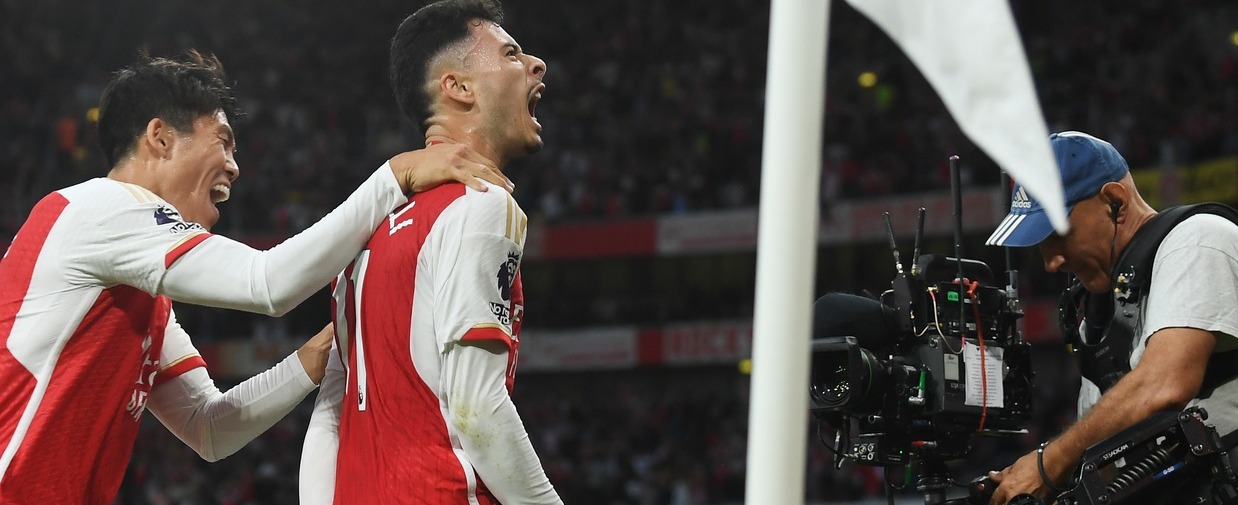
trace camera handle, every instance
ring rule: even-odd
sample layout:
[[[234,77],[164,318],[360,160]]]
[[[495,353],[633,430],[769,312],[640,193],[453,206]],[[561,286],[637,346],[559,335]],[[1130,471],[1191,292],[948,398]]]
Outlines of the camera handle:
[[[998,485],[993,480],[986,476],[982,476],[971,481],[968,486],[969,496],[961,501],[954,501],[959,505],[987,505],[992,497],[993,493]],[[1044,505],[1045,502],[1030,494],[1025,493],[1014,496],[1006,505]]]
[[[947,491],[952,487],[958,486],[954,481],[943,459],[925,453],[921,459],[922,473],[917,480],[916,487],[917,491],[923,493],[925,505],[969,505],[976,502],[972,499],[971,489],[974,485],[969,486],[969,496],[947,500]]]
[[[924,494],[925,505],[949,504],[953,502],[946,499],[947,491],[951,484],[951,477],[944,461],[937,458],[924,458],[922,462],[923,468],[923,474],[918,478],[916,489]]]

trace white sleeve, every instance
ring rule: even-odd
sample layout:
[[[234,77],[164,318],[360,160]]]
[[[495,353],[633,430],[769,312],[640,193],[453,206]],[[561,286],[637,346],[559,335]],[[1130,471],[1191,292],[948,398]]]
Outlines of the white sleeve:
[[[442,236],[447,237],[433,255],[438,310],[434,311],[435,327],[444,329],[438,332],[440,349],[444,349],[458,341],[494,340],[504,343],[509,349],[513,348],[512,287],[522,258],[527,217],[506,191],[470,192],[466,194],[468,205],[450,208],[439,220],[453,219],[454,228],[444,228]]]
[[[450,346],[445,357],[442,372],[443,386],[447,396],[448,420],[459,434],[461,446],[479,475],[480,479],[501,503],[538,505],[562,503],[543,469],[517,411],[508,394],[505,385],[505,373],[508,362],[506,352],[494,353],[479,346],[460,344]]]
[[[1220,333],[1216,352],[1234,348],[1238,343],[1238,313],[1233,302],[1234,293],[1238,291],[1238,227],[1223,217],[1209,214],[1200,214],[1189,218],[1174,227],[1161,243],[1156,253],[1147,300],[1142,337],[1146,338],[1160,329],[1172,327],[1185,327]]]
[[[1101,393],[1098,387],[1085,377],[1081,377],[1081,381],[1078,399],[1077,400],[1077,419],[1082,419],[1100,399]]]
[[[207,461],[216,461],[234,453],[285,416],[315,387],[294,352],[274,367],[243,382],[225,393],[221,393],[203,366],[197,366],[169,379],[158,381],[145,405],[169,430]],[[172,340],[171,349],[184,349],[188,344],[188,336],[178,325],[171,321],[164,340]]]
[[[337,348],[333,348],[329,355],[325,375],[315,402],[313,413],[308,426],[302,452],[299,473],[299,496],[301,505],[331,505],[334,497],[334,488],[339,440],[339,426],[341,414],[341,407],[347,380],[347,376],[338,354]]]
[[[152,220],[149,211],[127,220],[128,224],[150,224],[126,228],[134,237],[126,239],[100,237],[92,242],[107,242],[111,248],[87,252],[82,264],[98,266],[104,272],[93,272],[98,278],[137,287],[153,294],[164,294],[177,301],[276,315],[282,315],[322,287],[354,257],[371,235],[376,225],[390,212],[407,201],[388,164],[384,164],[344,202],[321,220],[302,232],[267,251],[259,251],[225,237],[207,233],[195,224],[182,222],[173,208]],[[178,237],[169,246],[170,236]]]

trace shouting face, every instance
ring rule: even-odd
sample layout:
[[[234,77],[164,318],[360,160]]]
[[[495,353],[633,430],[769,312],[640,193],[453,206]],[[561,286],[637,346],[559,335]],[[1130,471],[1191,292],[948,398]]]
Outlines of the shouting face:
[[[209,229],[219,220],[219,214],[216,204],[228,200],[233,182],[239,175],[239,169],[234,157],[235,141],[233,131],[223,110],[210,115],[201,116],[193,120],[193,132],[177,132],[176,139],[168,153],[169,163],[162,175],[160,196],[173,205],[187,221],[197,223]]]
[[[481,124],[496,151],[510,157],[522,156],[539,151],[543,144],[540,134],[542,128],[536,118],[536,107],[545,87],[542,81],[546,71],[546,63],[535,56],[524,53],[518,43],[499,25],[489,22],[476,22],[470,28],[471,46],[465,58],[465,67],[471,75],[474,94],[481,116]]]

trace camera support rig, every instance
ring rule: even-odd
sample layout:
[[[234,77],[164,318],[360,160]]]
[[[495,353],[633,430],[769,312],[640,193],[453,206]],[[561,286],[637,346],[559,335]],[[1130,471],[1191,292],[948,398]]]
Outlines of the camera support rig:
[[[1082,458],[1078,485],[1057,498],[1062,505],[1118,505],[1126,503],[1156,503],[1156,497],[1176,493],[1172,503],[1227,504],[1238,503],[1238,484],[1221,440],[1214,427],[1204,424],[1208,414],[1202,408],[1192,407],[1180,412],[1161,412],[1089,448]]]
[[[1199,505],[1232,505],[1238,503],[1238,478],[1231,467],[1224,444],[1214,428],[1206,424],[1207,412],[1201,407],[1190,407],[1182,411],[1159,412],[1087,449],[1080,463],[1071,487],[1048,500],[1041,500],[1028,495],[1020,495],[1009,503],[1020,505],[1044,505],[1047,501],[1063,505],[1184,504]],[[989,503],[996,485],[991,480],[984,478],[973,481],[969,488],[969,501],[959,503],[982,505]]]

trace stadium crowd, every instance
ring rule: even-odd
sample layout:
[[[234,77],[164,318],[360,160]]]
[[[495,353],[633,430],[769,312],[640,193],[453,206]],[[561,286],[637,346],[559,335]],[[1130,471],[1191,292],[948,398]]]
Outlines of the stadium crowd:
[[[387,156],[407,148],[415,133],[397,114],[385,76],[387,38],[411,7],[400,2],[290,4],[277,2],[96,2],[0,0],[0,197],[0,238],[12,237],[37,199],[47,192],[106,172],[94,138],[92,109],[110,72],[132,60],[139,47],[164,56],[192,46],[221,56],[249,117],[238,125],[240,177],[217,229],[233,237],[285,237],[303,228],[328,210]],[[537,111],[547,145],[542,153],[511,165],[517,199],[535,221],[557,223],[756,206],[758,198],[768,3],[749,0],[659,2],[546,0],[510,9],[507,29],[548,62],[547,93]],[[1171,166],[1238,154],[1238,5],[1225,0],[1078,2],[1012,2],[1050,129],[1081,129],[1112,141],[1134,167]],[[743,500],[747,382],[730,372],[667,371],[662,385],[637,384],[602,394],[556,375],[522,377],[515,397],[547,470],[567,503],[628,504],[734,503]],[[822,200],[947,189],[944,157],[961,154],[966,184],[995,184],[998,170],[958,130],[932,89],[884,34],[843,2],[832,2]],[[309,411],[302,408],[238,454],[220,463],[205,464],[153,422],[144,427],[119,504],[295,504],[296,468]],[[827,452],[810,442],[807,496],[813,500],[848,500],[880,492],[881,474],[865,469],[832,471]],[[190,333],[283,336],[289,329],[261,318],[187,317]],[[1040,388],[1046,412],[1074,393],[1059,374],[1061,388]],[[1006,462],[1029,448],[1013,444],[975,458]],[[303,327],[322,325],[318,307],[288,315],[312,320]],[[876,72],[876,84],[865,88],[856,79],[864,71]],[[1038,419],[1046,433],[1066,420]],[[714,381],[712,389],[693,382],[685,377]],[[570,305],[542,299],[542,306]]]
[[[203,5],[148,1],[76,3],[65,0],[32,3],[5,0],[0,41],[0,163],[9,175],[0,215],[0,236],[11,236],[35,200],[50,190],[105,171],[94,143],[90,112],[109,73],[131,59],[139,47],[161,56],[195,46],[221,56],[250,118],[239,126],[241,177],[221,227],[232,235],[295,233],[334,205],[378,161],[408,147],[414,132],[397,115],[385,76],[386,38],[408,6],[398,2],[376,2],[364,9],[332,2],[304,10],[282,4],[219,2]],[[524,8],[515,4],[506,26],[549,63],[548,90],[538,112],[547,146],[544,152],[511,168],[519,200],[534,218],[551,222],[755,206],[760,162],[768,6],[753,0],[585,3],[555,0]],[[1197,161],[1238,150],[1238,57],[1231,41],[1235,6],[1219,0],[1195,0],[1174,4],[1145,0],[1122,3],[1122,8],[1059,1],[1013,4],[1050,129],[1078,129],[1112,140],[1136,167]],[[931,88],[884,33],[841,2],[832,11],[825,127],[825,199],[867,197],[948,188],[943,162],[948,154],[960,154],[971,183],[992,183],[998,176],[990,161],[963,137]],[[875,71],[875,84],[865,88],[856,79],[863,71]]]

